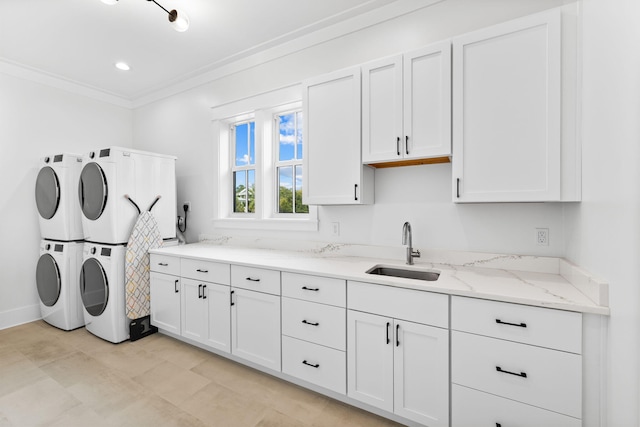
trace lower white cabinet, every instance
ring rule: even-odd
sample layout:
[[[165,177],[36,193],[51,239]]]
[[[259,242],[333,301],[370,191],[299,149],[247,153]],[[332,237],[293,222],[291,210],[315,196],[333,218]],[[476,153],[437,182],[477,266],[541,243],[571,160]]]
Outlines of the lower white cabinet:
[[[281,315],[279,295],[274,295],[237,288],[231,288],[231,352],[235,355],[257,364],[267,367],[276,371],[281,371],[281,332],[280,321]]]
[[[180,277],[151,271],[150,276],[150,297],[151,301],[150,308],[150,320],[152,325],[170,333],[181,334],[181,299],[180,297],[181,281]]]
[[[348,396],[355,399],[427,426],[449,426],[449,334],[447,329],[440,328],[348,309],[347,321]]]
[[[283,335],[282,340],[282,372],[342,394],[346,394],[346,373],[345,352],[313,343]]]
[[[230,286],[182,278],[182,289],[181,332],[184,337],[189,338],[212,347],[226,352],[230,351]]]

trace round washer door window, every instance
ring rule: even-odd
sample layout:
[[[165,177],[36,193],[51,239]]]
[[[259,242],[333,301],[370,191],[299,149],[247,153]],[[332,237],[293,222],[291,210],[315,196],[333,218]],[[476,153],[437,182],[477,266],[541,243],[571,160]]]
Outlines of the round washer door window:
[[[94,316],[100,316],[104,311],[108,301],[109,294],[108,281],[104,270],[101,264],[94,258],[89,258],[83,264],[80,276],[80,291],[83,304],[88,313]]]
[[[95,220],[99,218],[103,212],[106,206],[108,191],[106,177],[101,167],[97,164],[93,162],[86,164],[81,172],[78,189],[80,206],[85,217],[91,220]]]
[[[36,271],[36,279],[37,289],[40,299],[45,306],[51,307],[56,303],[60,295],[61,289],[61,280],[58,266],[54,258],[49,254],[43,254],[38,261]]]
[[[54,170],[50,166],[45,166],[39,171],[36,182],[35,193],[37,208],[41,217],[45,219],[51,219],[55,214],[58,208],[60,200],[60,189],[58,177]]]

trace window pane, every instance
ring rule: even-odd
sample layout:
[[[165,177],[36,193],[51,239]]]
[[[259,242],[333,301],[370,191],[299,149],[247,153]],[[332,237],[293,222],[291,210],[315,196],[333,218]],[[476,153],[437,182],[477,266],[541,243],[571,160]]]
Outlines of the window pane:
[[[241,166],[249,164],[248,141],[249,134],[248,131],[248,123],[244,123],[235,126],[235,166]]]
[[[292,165],[287,167],[278,167],[278,185],[279,189],[278,194],[279,198],[278,209],[278,213],[293,213],[293,175],[292,177],[293,169]]]
[[[255,169],[251,169],[247,171],[247,208],[246,212],[253,213],[255,212]]]
[[[295,203],[294,208],[296,213],[309,213],[309,209],[308,205],[303,204],[302,199],[302,165],[295,165]]]
[[[246,171],[237,171],[233,173],[234,189],[234,203],[233,212],[246,212],[247,200],[247,194]]]
[[[296,136],[295,113],[279,115],[279,161],[285,161],[295,159],[295,151],[294,153]]]
[[[302,116],[302,112],[296,112],[296,136],[297,152],[296,159],[303,159],[303,149],[302,144],[303,138],[303,134],[302,123],[303,125]]]
[[[251,121],[248,125],[249,125],[249,155],[248,164],[253,165],[255,164],[255,122]]]

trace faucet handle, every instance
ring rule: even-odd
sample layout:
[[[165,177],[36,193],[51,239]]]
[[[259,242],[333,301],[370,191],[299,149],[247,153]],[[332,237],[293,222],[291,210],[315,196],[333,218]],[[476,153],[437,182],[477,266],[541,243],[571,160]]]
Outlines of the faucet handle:
[[[411,256],[412,254],[412,257],[416,258],[420,258],[421,254],[419,250],[413,250]]]

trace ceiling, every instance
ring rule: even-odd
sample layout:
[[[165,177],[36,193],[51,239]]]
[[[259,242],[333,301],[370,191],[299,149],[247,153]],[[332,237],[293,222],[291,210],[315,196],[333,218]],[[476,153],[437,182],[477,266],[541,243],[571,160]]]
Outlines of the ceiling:
[[[166,12],[149,0],[120,0],[114,5],[108,5],[99,0],[2,0],[3,12],[0,16],[0,63],[40,73],[130,101],[153,93],[165,87],[205,73],[263,50],[378,8],[391,4],[394,0],[157,0],[164,8],[184,10],[190,18],[190,27],[185,33],[176,32],[169,24]],[[126,61],[131,67],[131,71],[120,71],[113,66],[119,61]]]

